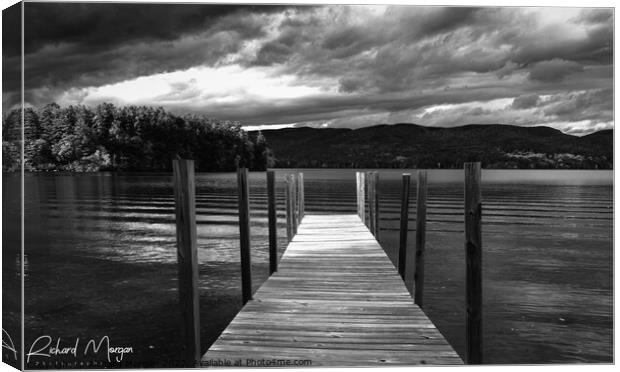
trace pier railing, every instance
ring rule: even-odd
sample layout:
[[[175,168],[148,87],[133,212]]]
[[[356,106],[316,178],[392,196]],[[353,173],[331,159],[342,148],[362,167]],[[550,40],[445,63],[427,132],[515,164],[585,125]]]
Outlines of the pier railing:
[[[193,160],[178,159],[173,161],[173,182],[174,186],[178,264],[179,268],[179,290],[182,320],[183,358],[189,368],[201,360],[196,224],[195,213],[195,181]],[[482,299],[481,200],[480,184],[481,176],[480,163],[465,163],[465,203],[464,207],[466,264],[466,363],[479,365],[482,361]],[[413,302],[423,309],[426,218],[427,174],[426,170],[418,170],[417,175],[416,210],[416,234],[414,247],[407,243],[411,175],[405,172],[402,177],[401,205],[398,262],[398,272],[404,281],[407,271],[406,257],[415,254],[414,275]],[[241,268],[242,303],[252,300],[249,193],[248,168],[240,168],[237,172]],[[378,241],[380,231],[379,172],[356,172],[357,214]],[[303,173],[292,173],[285,176],[285,198],[287,243],[293,239],[305,214],[305,194]],[[278,270],[276,182],[275,172],[269,169],[266,173],[269,243],[269,265],[270,275]]]

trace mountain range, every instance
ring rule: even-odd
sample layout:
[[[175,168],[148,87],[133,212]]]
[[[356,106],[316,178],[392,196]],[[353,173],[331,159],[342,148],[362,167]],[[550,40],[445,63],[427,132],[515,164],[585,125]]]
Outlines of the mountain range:
[[[467,161],[481,161],[484,168],[532,168],[613,169],[613,130],[604,130],[581,137],[574,136],[546,126],[524,127],[508,125],[471,125],[449,128],[428,127],[406,123],[389,125],[384,124],[356,129],[338,128],[317,128],[303,127],[261,131],[274,155],[276,167],[323,168],[459,168]]]

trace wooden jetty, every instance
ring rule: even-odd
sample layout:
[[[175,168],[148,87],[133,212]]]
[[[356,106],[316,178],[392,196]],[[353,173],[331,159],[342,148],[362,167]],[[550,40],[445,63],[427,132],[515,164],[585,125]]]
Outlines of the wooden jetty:
[[[295,364],[310,359],[312,366],[363,366],[397,364],[403,365],[426,364],[462,364],[461,359],[419,307],[413,301],[396,269],[373,236],[357,215],[306,215],[281,260],[277,271],[260,288],[203,357],[203,361],[220,360],[240,360],[246,367],[246,360],[288,360]]]
[[[242,167],[238,171],[240,251],[243,308],[205,354],[201,356],[196,243],[194,174],[192,160],[173,161],[176,210],[180,300],[183,344],[181,359],[186,367],[205,366],[260,367],[410,365],[423,364],[446,365],[464,363],[422,310],[423,306],[427,179],[426,171],[419,170],[417,176],[416,225],[415,248],[407,244],[410,174],[403,174],[398,268],[394,267],[377,240],[380,231],[379,176],[377,172],[357,172],[357,214],[305,214],[303,174],[288,174],[285,179],[286,226],[288,246],[280,262],[277,258],[275,175],[273,171],[267,171],[270,269],[270,278],[253,295],[251,286],[250,224],[248,170]],[[482,271],[480,163],[465,163],[464,211],[466,264],[466,340],[465,363],[482,364]],[[413,269],[414,287],[413,299],[404,284],[405,272]],[[406,256],[415,254],[415,267],[406,268]]]

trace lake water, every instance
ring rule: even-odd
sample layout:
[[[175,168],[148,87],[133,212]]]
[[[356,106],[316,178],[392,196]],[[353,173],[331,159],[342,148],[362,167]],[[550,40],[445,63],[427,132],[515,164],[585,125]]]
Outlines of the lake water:
[[[114,345],[133,346],[133,353],[123,356],[135,366],[162,366],[178,357],[180,348],[174,207],[170,174],[121,173],[25,175],[25,273],[25,343],[27,347],[42,334],[61,339],[61,345],[74,343],[77,336],[84,340],[108,336]],[[530,363],[613,362],[613,177],[611,171],[505,170],[483,170],[483,217],[484,363]],[[197,174],[198,255],[200,263],[200,299],[203,351],[211,344],[241,308],[236,174]],[[426,260],[425,311],[462,357],[464,353],[464,305],[463,172],[458,170],[429,170]],[[19,176],[3,174],[3,272],[5,300],[4,329],[17,330],[16,304],[6,294],[18,288],[19,214]],[[355,170],[304,170],[307,213],[320,212],[355,213]],[[256,290],[268,276],[268,244],[265,173],[250,173],[253,284]],[[402,170],[384,170],[380,176],[380,242],[393,262],[397,260],[400,182]],[[278,170],[278,241],[281,254],[286,246],[282,181],[289,170]],[[415,240],[415,170],[412,174],[409,244]],[[45,359],[33,356],[31,363]]]

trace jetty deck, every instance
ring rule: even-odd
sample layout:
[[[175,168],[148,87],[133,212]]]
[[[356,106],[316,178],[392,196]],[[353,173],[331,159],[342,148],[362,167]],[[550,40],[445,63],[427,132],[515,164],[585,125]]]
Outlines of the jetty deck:
[[[461,359],[426,315],[414,302],[396,269],[374,237],[357,215],[308,215],[304,216],[295,236],[289,244],[280,262],[278,269],[259,289],[204,355],[202,361],[219,360],[242,361],[242,366],[249,366],[246,359],[261,360],[290,360],[289,367],[301,364],[303,360],[312,361],[305,366],[363,366],[433,364],[437,365],[462,364]]]

